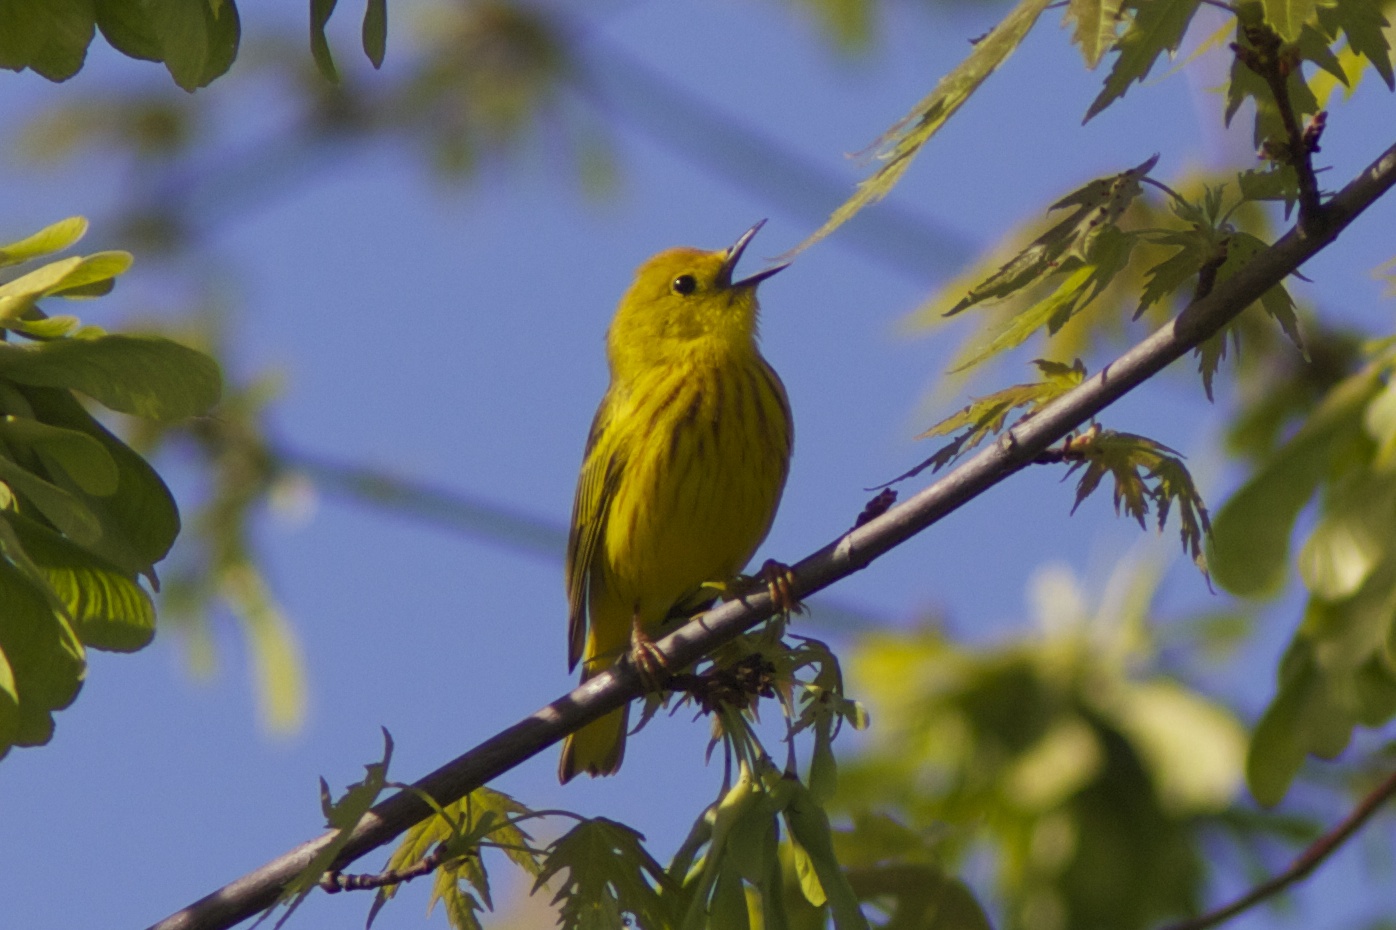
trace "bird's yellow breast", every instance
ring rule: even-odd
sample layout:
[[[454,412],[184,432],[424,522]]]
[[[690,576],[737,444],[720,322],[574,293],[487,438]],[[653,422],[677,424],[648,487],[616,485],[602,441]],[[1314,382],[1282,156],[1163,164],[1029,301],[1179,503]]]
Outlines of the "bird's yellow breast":
[[[696,359],[641,380],[617,402],[616,421],[653,424],[650,430],[628,432],[614,452],[621,466],[601,542],[592,610],[622,611],[649,627],[657,625],[677,602],[705,582],[728,580],[745,566],[770,527],[784,485],[793,438],[786,398],[777,376],[754,350],[742,358],[727,357],[706,365]]]

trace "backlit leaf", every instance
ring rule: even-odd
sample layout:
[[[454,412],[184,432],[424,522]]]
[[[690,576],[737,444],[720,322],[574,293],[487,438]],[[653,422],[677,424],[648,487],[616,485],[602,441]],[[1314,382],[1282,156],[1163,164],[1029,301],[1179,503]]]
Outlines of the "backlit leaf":
[[[73,216],[55,223],[24,239],[0,247],[0,267],[11,265],[66,249],[82,238],[88,229],[88,222],[83,216]]]
[[[1304,24],[1313,16],[1319,0],[1261,0],[1266,22],[1275,29],[1276,33],[1285,41],[1291,42],[1297,39]]]
[[[17,719],[13,720],[12,737],[14,745],[41,745],[51,738],[53,726],[52,713],[71,704],[80,689],[86,670],[85,651],[65,620],[49,606],[8,561],[0,558],[0,651],[4,654],[18,697]],[[0,756],[10,748],[10,744],[0,745]]]
[[[1094,69],[1106,53],[1114,44],[1120,24],[1120,0],[1069,0],[1065,19],[1076,22],[1072,38],[1080,48],[1088,68]]]
[[[793,249],[790,254],[804,250],[827,236],[866,206],[884,198],[909,167],[916,153],[1015,50],[1049,4],[1049,0],[1019,0],[1019,4],[987,35],[976,42],[970,55],[940,81],[930,94],[885,133],[874,145],[882,165],[872,176],[859,184],[857,192],[834,212],[818,230]]]
[[[1088,121],[1125,93],[1131,83],[1145,79],[1159,55],[1165,51],[1171,54],[1177,51],[1201,0],[1126,0],[1122,7],[1132,14],[1123,34],[1114,47],[1119,54],[1102,90],[1088,110],[1084,120]]]
[[[27,521],[17,520],[14,529],[25,549],[64,605],[80,640],[88,647],[111,651],[129,652],[142,648],[152,640],[155,630],[155,609],[150,597],[140,586],[133,573],[124,572],[96,557],[69,541]]]

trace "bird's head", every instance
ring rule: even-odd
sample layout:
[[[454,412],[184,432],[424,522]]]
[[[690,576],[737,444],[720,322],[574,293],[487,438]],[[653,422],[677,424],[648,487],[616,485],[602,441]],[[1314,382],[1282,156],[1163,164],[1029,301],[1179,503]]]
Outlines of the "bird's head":
[[[653,364],[671,353],[720,352],[754,347],[757,326],[756,285],[787,266],[781,263],[743,279],[734,280],[735,267],[753,236],[764,224],[764,220],[747,231],[728,249],[713,251],[684,248],[671,249],[654,256],[640,266],[613,319],[608,339],[613,366],[622,371],[631,365]]]

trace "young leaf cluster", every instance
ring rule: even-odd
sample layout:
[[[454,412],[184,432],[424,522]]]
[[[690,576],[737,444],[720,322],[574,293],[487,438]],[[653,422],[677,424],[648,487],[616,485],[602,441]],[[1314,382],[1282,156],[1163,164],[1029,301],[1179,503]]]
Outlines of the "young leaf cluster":
[[[1110,476],[1114,484],[1113,500],[1116,511],[1135,518],[1144,529],[1151,511],[1155,516],[1158,529],[1162,530],[1169,514],[1176,507],[1183,549],[1201,569],[1206,570],[1201,549],[1205,535],[1210,532],[1209,517],[1200,495],[1178,453],[1152,440],[1136,435],[1092,428],[1082,435],[1067,441],[1061,453],[1064,459],[1072,463],[1068,474],[1082,470],[1076,493],[1076,506],[1097,489],[1104,477]]]
[[[433,871],[433,885],[428,904],[428,914],[440,902],[454,930],[480,930],[479,911],[494,908],[485,861],[481,853],[484,848],[500,848],[515,864],[541,883],[544,854],[533,846],[530,835],[519,825],[525,819],[539,816],[509,796],[489,788],[479,788],[454,804],[442,807],[425,798],[436,810],[435,816],[411,828],[388,860],[388,870],[406,870],[430,857],[440,864]],[[398,882],[380,886],[368,917],[369,927],[384,904],[398,891]]]
[[[1043,460],[1070,462],[1068,475],[1082,469],[1073,510],[1109,475],[1114,483],[1114,507],[1145,526],[1152,512],[1160,531],[1176,506],[1183,549],[1203,570],[1202,543],[1211,527],[1205,505],[1178,453],[1142,436],[1103,430],[1096,426],[1070,439]],[[1017,409],[1028,408],[1018,422],[1029,418],[1035,410],[1082,383],[1087,370],[1078,359],[1072,366],[1038,359],[1034,363],[1044,376],[1041,382],[1016,385],[978,399],[927,431],[923,436],[945,435],[960,427],[967,427],[927,460],[895,480],[906,479],[929,467],[936,471],[1004,429],[1009,415]]]
[[[965,371],[1018,346],[1041,330],[1054,337],[1066,324],[1093,306],[1095,320],[1119,322],[1118,310],[1135,316],[1205,293],[1240,270],[1267,246],[1256,234],[1238,229],[1232,219],[1239,212],[1250,212],[1244,197],[1225,204],[1231,185],[1205,186],[1195,202],[1168,188],[1167,210],[1160,210],[1141,197],[1141,183],[1157,160],[1152,159],[1134,169],[1092,182],[1054,204],[1052,209],[1075,206],[1074,212],[1037,237],[996,270],[979,279],[944,312],[948,317],[978,305],[996,305],[997,312],[984,324],[985,334],[957,359],[955,371]],[[1282,284],[1274,286],[1257,302],[1302,349],[1294,302]],[[1209,398],[1216,369],[1224,356],[1227,334],[1240,332],[1233,326],[1199,348],[1200,372]],[[931,305],[950,302],[955,292],[950,291]]]
[[[168,422],[202,413],[218,400],[221,374],[209,357],[160,337],[108,334],[69,315],[49,316],[38,304],[51,298],[78,299],[106,294],[131,261],[125,252],[105,252],[54,260],[22,273],[15,272],[0,285],[0,755],[12,746],[44,744],[52,734],[52,712],[72,703],[84,677],[86,647],[129,652],[147,645],[154,633],[154,606],[138,580],[143,574],[155,584],[155,566],[167,553],[179,528],[179,517],[168,489],[150,466],[92,416],[76,394],[119,412]],[[0,269],[10,269],[68,248],[85,233],[86,221],[73,217],[0,249]]]
[[[1252,173],[1245,190],[1248,197],[1294,201],[1300,184],[1293,164],[1308,153],[1294,151],[1294,133],[1281,116],[1287,108],[1294,119],[1319,114],[1319,103],[1301,66],[1308,61],[1345,87],[1353,87],[1367,68],[1374,69],[1387,85],[1396,89],[1382,0],[1260,0],[1249,0],[1232,6],[1236,55],[1224,93],[1227,124],[1246,99],[1255,101],[1255,144],[1271,162],[1268,170]],[[921,148],[1020,45],[1048,5],[1040,0],[1023,0],[987,35],[976,41],[972,53],[938,83],[935,89],[872,145],[881,164],[799,249],[824,238],[863,209],[888,195]],[[1175,55],[1179,49],[1203,0],[1070,0],[1064,19],[1089,68],[1094,68],[1111,52],[1116,56],[1100,92],[1085,112],[1088,121],[1146,78],[1162,54]],[[1280,80],[1273,86],[1255,66],[1257,51],[1278,61]],[[1283,89],[1285,100],[1278,99],[1275,90]]]
[[[737,780],[695,825],[671,868],[684,876],[683,888],[686,904],[680,926],[684,930],[790,927],[791,911],[825,913],[836,930],[865,930],[869,926],[846,875],[837,860],[827,814],[812,792],[791,773],[783,773],[767,760],[761,760],[755,770],[740,762]]]
[[[714,718],[715,741],[723,741],[727,772],[719,798],[698,817],[689,836],[666,868],[654,859],[635,830],[603,818],[587,819],[563,812],[537,812],[491,789],[479,789],[458,803],[443,807],[424,797],[436,815],[408,831],[381,876],[330,877],[333,888],[378,887],[370,920],[405,879],[433,873],[432,905],[440,900],[455,930],[478,930],[480,910],[493,908],[481,850],[498,846],[534,879],[534,893],[550,888],[564,930],[607,930],[624,925],[653,930],[725,930],[744,927],[787,928],[812,926],[829,916],[840,930],[868,928],[856,893],[835,854],[835,835],[822,806],[833,796],[837,778],[832,743],[844,722],[866,727],[867,717],[861,706],[845,697],[838,662],[825,644],[803,637],[784,638],[785,620],[777,617],[761,630],[742,637],[693,673],[674,676],[673,687],[685,689],[682,705],[692,703]],[[789,761],[784,770],[776,768],[754,728],[760,697],[776,697],[784,718]],[[579,822],[543,850],[519,826],[528,818],[574,816]],[[813,746],[805,780],[798,778],[794,742],[805,731],[813,735]],[[305,872],[306,881],[322,882],[323,863]]]
[[[927,438],[946,435],[964,427],[950,442],[914,469],[898,479],[911,477],[928,467],[937,471],[980,445],[985,439],[1002,431],[1010,414],[1023,409],[1023,420],[1047,403],[1082,383],[1087,373],[1084,364],[1078,359],[1071,365],[1037,358],[1033,363],[1044,377],[1039,381],[1015,385],[975,399],[960,411],[941,421],[917,438]]]

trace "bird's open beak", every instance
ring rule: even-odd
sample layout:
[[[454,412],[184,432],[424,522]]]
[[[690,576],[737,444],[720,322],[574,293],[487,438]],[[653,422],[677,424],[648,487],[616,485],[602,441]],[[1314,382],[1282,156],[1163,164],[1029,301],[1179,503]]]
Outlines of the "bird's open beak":
[[[739,281],[733,282],[732,278],[733,272],[745,249],[754,236],[767,222],[763,219],[748,230],[729,248],[718,277],[718,285],[725,288],[747,288],[754,287],[762,281],[787,267],[789,262],[780,263]]]

